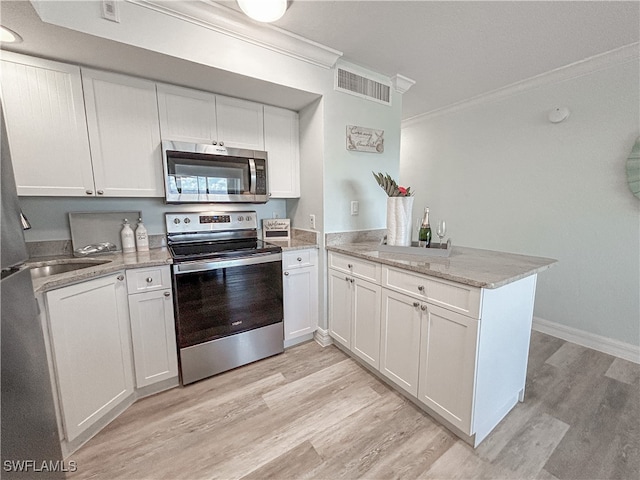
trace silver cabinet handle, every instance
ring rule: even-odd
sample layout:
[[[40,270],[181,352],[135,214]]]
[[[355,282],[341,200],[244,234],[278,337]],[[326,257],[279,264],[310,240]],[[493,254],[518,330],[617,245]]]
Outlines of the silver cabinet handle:
[[[425,288],[423,285],[419,285],[418,288],[418,289],[420,292],[424,292]]]
[[[171,295],[169,291],[165,291],[167,292],[164,292],[164,296],[166,297],[170,297],[170,295]]]
[[[350,278],[349,277],[345,277],[345,280],[349,282],[350,280]]]
[[[123,276],[125,275],[118,275],[117,278],[118,281],[123,281],[125,277]]]
[[[351,278],[350,281],[352,284],[355,282],[355,279]]]
[[[222,141],[220,141],[219,144],[220,146],[224,146],[224,142]]]
[[[89,195],[93,195],[93,191],[88,189],[87,191],[86,189],[86,194]]]
[[[147,277],[146,280],[147,283],[151,283],[153,282],[153,278],[151,277]]]
[[[425,304],[421,305],[421,309],[422,311],[426,311],[427,310],[427,306],[428,305]]]
[[[353,267],[353,265],[351,264],[349,264],[347,265],[349,269],[352,269]]]
[[[413,302],[413,306],[416,307],[420,306],[419,302]]]
[[[301,262],[302,260],[301,256],[300,258],[299,256],[297,259],[298,262]]]
[[[103,195],[104,193],[104,191],[102,190],[98,190],[97,193],[99,195]]]
[[[284,273],[285,276],[289,276],[290,273],[286,271]]]
[[[212,143],[213,145],[217,145],[219,143],[217,141],[213,141]]]

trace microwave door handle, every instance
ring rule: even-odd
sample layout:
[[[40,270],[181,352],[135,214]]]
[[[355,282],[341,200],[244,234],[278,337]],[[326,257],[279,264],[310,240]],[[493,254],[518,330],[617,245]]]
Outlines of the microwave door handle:
[[[254,195],[255,195],[256,189],[257,175],[256,171],[255,160],[253,159],[249,159],[250,179],[250,193]]]

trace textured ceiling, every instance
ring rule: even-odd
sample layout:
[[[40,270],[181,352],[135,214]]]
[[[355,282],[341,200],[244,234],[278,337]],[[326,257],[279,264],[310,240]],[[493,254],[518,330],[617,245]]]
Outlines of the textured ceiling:
[[[400,74],[415,80],[416,84],[403,96],[403,119],[445,107],[602,53],[638,42],[640,37],[640,2],[600,1],[547,1],[533,2],[511,1],[375,1],[292,0],[284,17],[275,26],[343,52],[343,59],[389,76]],[[265,101],[260,95],[277,100],[285,107],[295,108],[311,101],[312,97],[307,94],[273,85],[268,85],[199,65],[42,23],[29,3],[2,0],[0,4],[0,21],[24,35],[25,42],[9,49],[148,77],[163,81],[201,88],[208,76],[215,76],[223,94],[238,95],[258,101]],[[235,1],[218,0],[222,4],[237,9]],[[239,90],[259,92],[252,98]],[[189,85],[180,79],[190,78]]]

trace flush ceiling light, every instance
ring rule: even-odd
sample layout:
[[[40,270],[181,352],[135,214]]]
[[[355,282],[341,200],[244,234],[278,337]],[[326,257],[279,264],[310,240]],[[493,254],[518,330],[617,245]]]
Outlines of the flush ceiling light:
[[[0,42],[5,43],[19,43],[23,40],[18,34],[7,28],[3,26],[0,26]]]
[[[237,0],[237,2],[242,11],[248,16],[253,19],[262,22],[272,22],[281,18],[284,14],[287,8],[287,0]]]

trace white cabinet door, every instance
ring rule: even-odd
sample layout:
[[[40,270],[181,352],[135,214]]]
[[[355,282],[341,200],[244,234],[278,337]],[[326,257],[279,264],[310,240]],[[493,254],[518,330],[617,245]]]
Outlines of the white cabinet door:
[[[81,69],[85,96],[85,102],[96,189],[97,195],[132,197],[164,197],[162,163],[155,83],[131,77],[86,69]]]
[[[264,135],[265,149],[268,154],[268,160],[269,190],[272,198],[295,198],[300,197],[300,172],[299,149],[299,121],[297,112],[269,106],[264,106]]]
[[[312,267],[300,268],[293,268],[284,272],[284,281],[283,285],[284,297],[284,336],[285,342],[304,335],[314,332],[317,327],[318,315],[318,298],[317,275],[317,266]]]
[[[349,349],[351,348],[351,335],[352,311],[353,298],[351,278],[340,272],[329,269],[328,282],[329,312],[328,311],[329,330],[331,337],[340,344]]]
[[[472,417],[479,321],[433,305],[428,305],[427,313],[422,316],[418,399],[468,435],[472,434]]]
[[[380,372],[401,388],[414,396],[418,395],[418,373],[420,348],[421,308],[426,308],[426,304],[420,303],[417,299],[391,291],[387,289],[382,289],[382,316],[380,366]]]
[[[139,388],[178,376],[177,355],[173,306],[171,291],[167,289],[129,295],[129,304],[136,382],[136,386]]]
[[[131,343],[129,331],[129,319],[126,287],[123,274],[115,274],[51,291],[46,294],[54,359],[67,441],[74,439],[133,393],[133,380],[131,358]]]
[[[354,354],[373,367],[379,369],[380,336],[380,309],[381,287],[370,282],[364,281],[360,279],[355,279],[352,285],[353,295],[353,311],[352,330],[351,349]]]
[[[255,150],[265,150],[264,145],[264,130],[263,105],[249,101],[217,95],[216,98],[216,117],[218,133],[218,141],[223,142],[225,146]]]
[[[216,112],[215,94],[164,84],[157,84],[158,105],[162,140],[169,140],[198,143],[211,143],[217,139]]]
[[[78,67],[61,63],[15,54],[3,51],[0,71],[1,77],[2,101],[18,194],[34,196],[80,196],[93,195],[94,185],[80,72]]]

